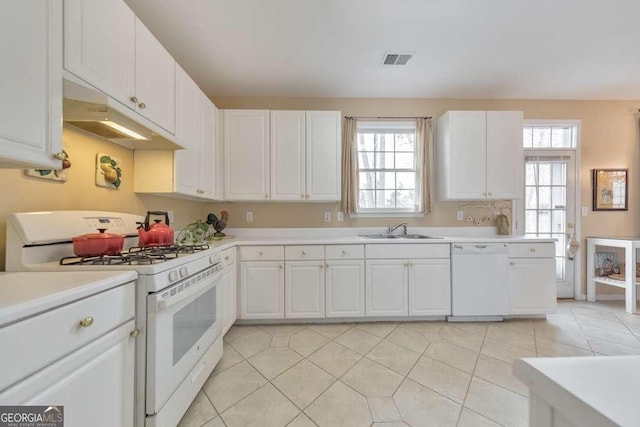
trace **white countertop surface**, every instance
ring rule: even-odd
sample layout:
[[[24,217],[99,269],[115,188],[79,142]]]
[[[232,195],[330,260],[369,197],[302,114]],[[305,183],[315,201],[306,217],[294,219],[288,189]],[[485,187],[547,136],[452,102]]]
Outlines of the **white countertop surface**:
[[[92,295],[132,281],[137,280],[137,273],[133,271],[75,271],[73,272],[0,272],[0,327],[19,320]]]
[[[514,364],[514,374],[542,399],[555,408],[561,408],[561,412],[577,425],[607,425],[636,426],[640,421],[639,389],[640,385],[640,356],[613,356],[607,357],[530,358],[517,360]]]

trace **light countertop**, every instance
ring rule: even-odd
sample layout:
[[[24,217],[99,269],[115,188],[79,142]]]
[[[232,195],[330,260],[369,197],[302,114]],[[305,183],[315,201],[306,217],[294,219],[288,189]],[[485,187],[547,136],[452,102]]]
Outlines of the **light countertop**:
[[[514,364],[514,372],[517,377],[550,406],[556,408],[576,425],[593,425],[604,426],[613,425],[628,426],[637,425],[640,418],[640,405],[638,405],[638,384],[640,384],[640,356],[612,356],[606,357],[529,358],[517,360]]]
[[[0,327],[13,322],[92,295],[138,279],[135,271],[75,271],[73,272],[0,272]]]

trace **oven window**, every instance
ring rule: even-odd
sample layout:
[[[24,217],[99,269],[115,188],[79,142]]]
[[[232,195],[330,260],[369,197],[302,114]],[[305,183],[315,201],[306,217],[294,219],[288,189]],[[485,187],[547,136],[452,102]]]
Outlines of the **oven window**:
[[[215,286],[173,315],[173,365],[175,366],[179,361],[207,331],[216,322],[216,288]]]

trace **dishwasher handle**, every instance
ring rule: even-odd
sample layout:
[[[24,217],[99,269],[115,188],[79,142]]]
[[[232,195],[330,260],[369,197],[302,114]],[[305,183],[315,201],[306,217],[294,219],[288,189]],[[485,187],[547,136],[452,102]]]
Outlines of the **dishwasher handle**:
[[[507,244],[501,243],[470,243],[466,244],[454,244],[452,250],[452,255],[459,254],[504,254],[508,253],[508,248]]]

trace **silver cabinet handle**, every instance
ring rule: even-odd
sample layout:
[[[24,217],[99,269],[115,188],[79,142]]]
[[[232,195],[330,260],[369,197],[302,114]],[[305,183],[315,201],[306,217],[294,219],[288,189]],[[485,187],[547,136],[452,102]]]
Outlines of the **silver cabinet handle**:
[[[202,190],[197,190],[196,189],[197,193],[202,194],[205,192]]]
[[[258,255],[262,256],[264,254],[262,253],[264,252],[260,251],[259,250]]]
[[[324,267],[321,263],[320,268],[321,269],[325,268]]]
[[[487,245],[475,245],[475,247],[479,249],[483,249],[487,248]]]
[[[512,266],[516,264],[515,261],[510,261],[510,265]]]
[[[139,329],[136,329],[134,330],[130,333],[130,337],[135,338],[139,337],[140,331]]]
[[[302,256],[306,255],[306,253],[304,250],[301,252]]]
[[[145,103],[142,103],[138,104],[138,105],[140,109],[144,109],[146,108],[146,104]]]
[[[281,265],[279,265],[279,269],[283,269],[283,266]]]
[[[229,256],[225,256],[225,260],[229,261],[228,260],[231,258]]]
[[[347,251],[345,250],[343,250],[342,253],[343,255],[347,255]]]
[[[530,252],[535,253],[536,251],[536,249],[532,247],[531,249],[530,247]]]
[[[416,264],[413,263],[409,263],[409,266],[412,267]]]
[[[130,99],[130,101],[137,104],[138,102],[138,100],[136,96],[131,96]]]
[[[463,247],[459,245],[454,245],[454,248],[459,249],[463,249]]]
[[[328,268],[330,267],[329,264],[325,264],[325,267]]]

